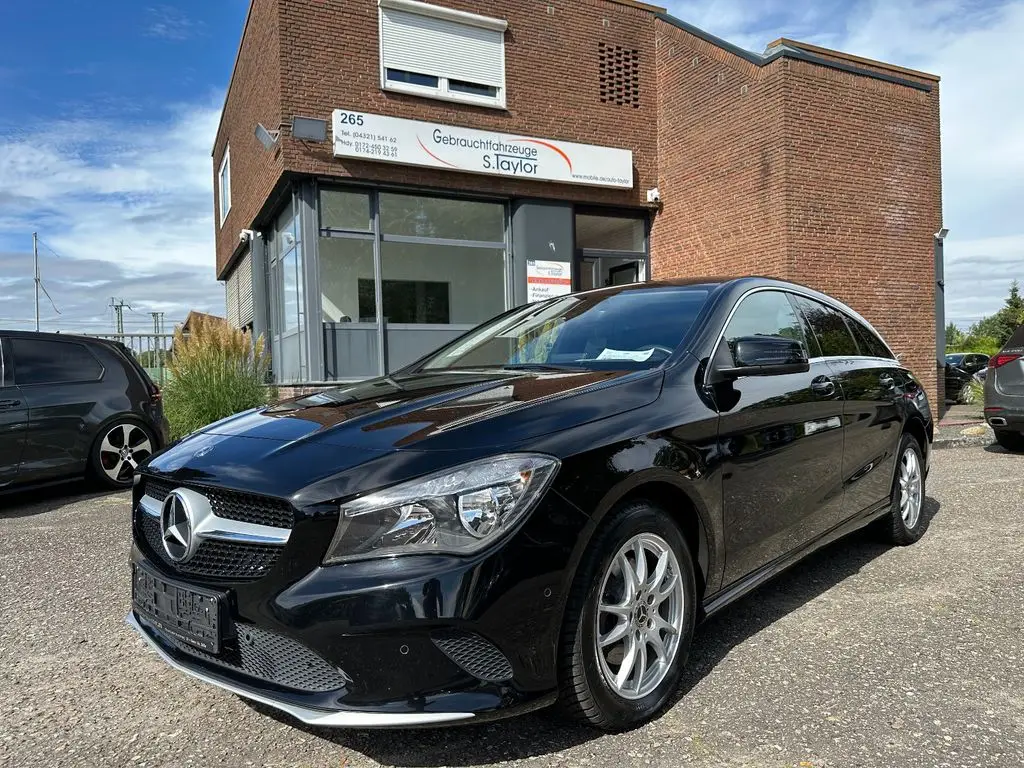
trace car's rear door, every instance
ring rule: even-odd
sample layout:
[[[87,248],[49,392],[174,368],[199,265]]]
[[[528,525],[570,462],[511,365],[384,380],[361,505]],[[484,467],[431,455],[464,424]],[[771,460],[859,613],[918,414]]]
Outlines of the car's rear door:
[[[723,512],[726,546],[725,586],[799,548],[832,527],[839,515],[842,499],[841,467],[843,446],[842,423],[843,404],[840,387],[831,379],[831,369],[808,349],[802,323],[788,293],[777,290],[759,290],[741,298],[725,329],[718,354],[729,354],[730,340],[743,336],[778,335],[801,339],[811,359],[809,372],[783,375],[742,377],[725,387],[717,386],[715,395],[720,414],[719,432],[723,455]]]
[[[13,375],[13,364],[5,340],[0,337],[0,488],[11,484],[17,480],[24,444],[27,421],[27,407],[19,387],[14,384]]]
[[[1020,403],[1012,402],[1012,408],[1024,408],[1024,326],[1020,326],[1006,343],[1000,352],[989,362],[990,370],[988,375],[994,377],[994,386],[997,394],[1014,398],[1021,398]]]
[[[66,341],[28,336],[13,336],[10,340],[15,366],[15,377],[28,409],[28,427],[23,452],[19,480],[36,481],[83,472],[86,467],[104,368],[85,344],[70,340]]]
[[[838,309],[806,297],[800,297],[797,301],[822,349],[823,354],[844,392],[844,426],[845,442],[842,473],[845,489],[841,519],[847,519],[887,501],[890,495],[896,454],[902,430],[903,411],[900,406],[902,378],[899,365],[886,346],[870,328]]]

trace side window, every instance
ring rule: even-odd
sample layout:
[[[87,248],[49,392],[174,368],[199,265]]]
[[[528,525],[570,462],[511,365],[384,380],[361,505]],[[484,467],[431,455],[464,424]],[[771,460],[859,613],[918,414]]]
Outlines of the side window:
[[[892,355],[878,336],[869,328],[853,318],[846,317],[847,324],[852,330],[856,338],[862,354],[868,356],[887,359],[892,359]]]
[[[77,343],[34,339],[14,338],[12,344],[15,367],[15,377],[18,385],[49,384],[99,380],[102,373],[102,367],[95,357],[82,345]]]
[[[780,336],[800,341],[807,352],[807,344],[800,319],[787,294],[777,291],[762,291],[751,294],[742,300],[726,327],[724,337],[731,355],[737,338],[749,336]]]
[[[822,303],[802,297],[797,297],[797,301],[820,347],[822,356],[829,357],[845,357],[856,356],[860,354],[858,346],[842,314],[836,310]]]

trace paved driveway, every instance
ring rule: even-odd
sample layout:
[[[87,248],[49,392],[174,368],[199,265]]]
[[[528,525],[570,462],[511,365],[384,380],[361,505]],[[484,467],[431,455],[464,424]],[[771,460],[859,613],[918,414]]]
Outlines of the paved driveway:
[[[534,716],[487,726],[413,732],[330,732],[301,730],[260,713],[238,699],[166,669],[121,622],[128,607],[128,504],[126,495],[37,494],[0,501],[0,766],[164,765],[169,766],[424,766],[510,764],[570,766],[911,766],[1024,766],[1024,458],[975,447],[937,451],[929,491],[930,530],[918,546],[889,550],[862,534],[832,546],[711,620],[698,634],[680,699],[662,718],[632,733],[604,736]]]

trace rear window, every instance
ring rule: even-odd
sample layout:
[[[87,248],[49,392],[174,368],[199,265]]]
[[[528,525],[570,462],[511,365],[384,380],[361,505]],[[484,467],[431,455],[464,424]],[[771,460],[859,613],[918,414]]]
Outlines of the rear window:
[[[824,357],[848,357],[860,355],[859,348],[842,313],[826,305],[814,300],[799,296],[795,298],[815,336]]]
[[[1003,351],[1019,351],[1024,350],[1024,325],[1022,325],[1017,328],[1003,347]]]
[[[72,342],[22,338],[13,338],[12,343],[13,355],[15,363],[15,380],[19,386],[66,383],[99,380],[104,368],[84,345]]]

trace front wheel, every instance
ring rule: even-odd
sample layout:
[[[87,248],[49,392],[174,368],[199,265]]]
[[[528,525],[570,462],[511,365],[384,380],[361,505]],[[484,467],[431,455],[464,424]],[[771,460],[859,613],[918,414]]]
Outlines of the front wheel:
[[[923,509],[925,494],[925,476],[921,448],[915,438],[905,433],[900,440],[889,514],[883,519],[885,536],[891,543],[902,546],[914,543],[920,539],[926,527],[926,521]]]
[[[99,482],[110,488],[123,488],[131,486],[135,469],[154,452],[154,439],[149,430],[138,422],[130,419],[123,419],[103,427],[94,444],[91,459],[93,473]]]
[[[559,658],[560,679],[559,706],[566,716],[609,732],[634,727],[656,715],[667,703],[677,687],[692,638],[696,612],[695,572],[690,551],[677,526],[662,510],[640,500],[620,508],[596,535],[577,573],[566,614]]]
[[[971,405],[976,402],[976,393],[974,388],[969,382],[961,388],[958,398],[958,402],[962,404]]]

